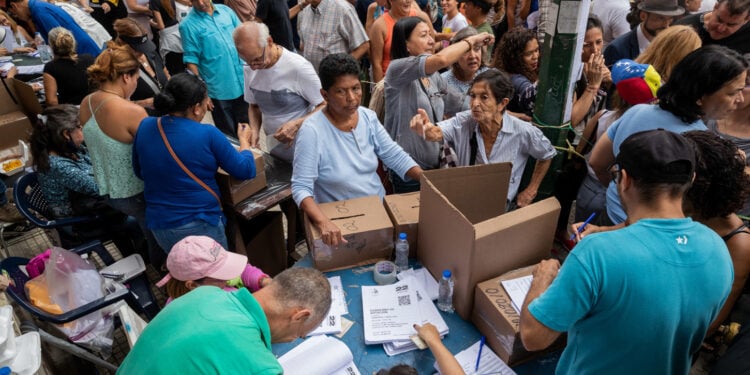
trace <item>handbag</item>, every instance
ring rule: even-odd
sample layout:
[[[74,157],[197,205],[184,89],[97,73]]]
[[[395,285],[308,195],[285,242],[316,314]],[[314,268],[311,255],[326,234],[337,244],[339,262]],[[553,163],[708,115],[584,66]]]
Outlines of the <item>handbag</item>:
[[[168,140],[161,124],[161,118],[157,118],[157,124],[158,128],[163,141],[168,151],[175,161],[185,173],[206,190],[216,199],[221,208],[221,201],[217,193],[201,180],[190,171],[182,162],[178,157],[172,148]]]

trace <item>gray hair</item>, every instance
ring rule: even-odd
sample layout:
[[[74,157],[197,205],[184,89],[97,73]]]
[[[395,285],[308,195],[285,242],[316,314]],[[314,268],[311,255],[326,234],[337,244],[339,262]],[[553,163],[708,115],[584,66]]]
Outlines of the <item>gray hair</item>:
[[[270,33],[267,25],[263,23],[258,22],[254,21],[247,21],[238,26],[233,32],[233,38],[236,44],[237,39],[241,36],[246,36],[250,31],[253,26],[257,32],[257,41],[258,45],[262,48],[266,47],[267,43]]]
[[[319,320],[323,318],[330,308],[332,302],[331,297],[330,284],[327,279],[320,271],[311,268],[293,267],[282,272],[274,277],[272,285],[276,286],[274,287],[273,294],[279,304],[284,308],[300,307],[312,310],[312,318]]]
[[[479,34],[478,33],[478,32],[474,27],[469,26],[465,27],[459,31],[451,38],[450,43],[454,44],[468,38],[468,37]]]

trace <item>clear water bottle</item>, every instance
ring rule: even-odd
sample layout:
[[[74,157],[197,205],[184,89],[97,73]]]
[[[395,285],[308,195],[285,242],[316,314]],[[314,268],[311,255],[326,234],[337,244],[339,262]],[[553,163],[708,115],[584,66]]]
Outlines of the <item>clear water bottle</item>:
[[[53,59],[52,49],[47,45],[39,32],[36,32],[34,42],[35,40],[36,47],[40,57],[41,61],[45,64]]]
[[[452,274],[450,270],[444,270],[443,273],[442,278],[439,283],[439,293],[437,305],[438,309],[442,311],[451,313],[454,312],[453,303],[452,304],[453,296],[453,291],[454,283],[452,278]]]
[[[398,239],[395,244],[395,263],[397,267],[399,272],[407,270],[409,266],[408,262],[409,250],[409,245],[407,241],[407,237],[406,233],[400,233]]]

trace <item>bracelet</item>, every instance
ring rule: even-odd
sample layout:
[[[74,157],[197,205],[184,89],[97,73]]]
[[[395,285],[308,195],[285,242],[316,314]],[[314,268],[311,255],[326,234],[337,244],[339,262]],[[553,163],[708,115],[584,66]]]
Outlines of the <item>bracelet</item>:
[[[469,51],[471,51],[473,49],[473,45],[472,44],[469,40],[465,39],[463,41],[467,43],[469,47]]]

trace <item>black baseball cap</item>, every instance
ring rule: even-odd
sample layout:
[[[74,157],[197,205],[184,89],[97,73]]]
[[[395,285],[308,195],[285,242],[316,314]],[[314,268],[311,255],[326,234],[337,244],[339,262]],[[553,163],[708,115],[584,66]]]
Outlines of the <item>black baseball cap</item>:
[[[696,160],[696,151],[691,141],[679,134],[661,129],[645,131],[632,134],[621,144],[619,153],[616,158],[616,163],[637,181],[652,183],[689,183],[693,178]]]
[[[145,54],[147,54],[156,50],[156,48],[153,42],[149,40],[147,35],[145,35],[134,37],[126,36],[122,35],[118,35],[118,38],[127,44],[136,51]]]

